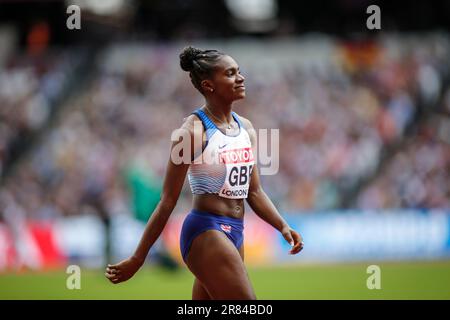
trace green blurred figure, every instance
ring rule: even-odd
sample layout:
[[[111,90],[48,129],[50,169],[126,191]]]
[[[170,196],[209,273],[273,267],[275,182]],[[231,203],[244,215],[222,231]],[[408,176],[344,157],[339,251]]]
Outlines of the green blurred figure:
[[[159,202],[162,189],[162,181],[153,171],[150,167],[138,163],[132,163],[127,169],[125,173],[127,185],[130,191],[132,206],[132,210],[136,219],[144,223],[148,221]],[[161,238],[159,238],[153,247],[149,254],[150,258],[161,266],[170,270],[176,270],[178,266],[177,262],[171,257],[167,251]]]

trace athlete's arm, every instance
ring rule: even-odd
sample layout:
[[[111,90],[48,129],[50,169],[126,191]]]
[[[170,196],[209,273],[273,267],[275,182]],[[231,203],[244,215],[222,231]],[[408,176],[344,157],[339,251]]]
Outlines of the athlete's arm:
[[[168,163],[162,189],[160,200],[147,224],[138,246],[133,255],[129,258],[114,265],[107,265],[105,276],[113,283],[119,283],[127,280],[133,276],[143,264],[151,247],[161,234],[176,204],[183,186],[186,174],[189,167],[189,162],[182,160],[184,149],[180,148],[182,143],[189,139],[187,146],[190,147],[190,154],[188,159],[192,159],[192,155],[195,153],[194,146],[193,118],[189,117],[178,132],[182,137],[172,143],[171,152]]]
[[[303,249],[303,241],[301,236],[287,224],[263,189],[260,181],[257,164],[255,163],[252,171],[247,202],[255,213],[262,219],[279,231],[287,241],[289,243],[293,246],[290,252],[291,254],[295,254],[299,252]],[[257,140],[256,139],[256,133],[251,122],[247,119],[241,117],[246,128],[249,133],[253,150],[255,154]]]

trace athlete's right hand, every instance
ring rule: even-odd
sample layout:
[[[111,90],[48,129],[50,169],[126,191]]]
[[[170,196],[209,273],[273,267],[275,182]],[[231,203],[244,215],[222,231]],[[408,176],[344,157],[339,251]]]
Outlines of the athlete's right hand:
[[[109,264],[106,269],[105,276],[114,284],[116,284],[127,280],[131,278],[139,269],[142,266],[143,262],[138,260],[134,256],[124,260],[118,263],[113,265]]]

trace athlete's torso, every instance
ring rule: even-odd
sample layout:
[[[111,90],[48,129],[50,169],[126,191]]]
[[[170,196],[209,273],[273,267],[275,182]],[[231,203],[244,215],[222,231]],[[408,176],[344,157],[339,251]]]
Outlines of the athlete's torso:
[[[248,195],[251,174],[254,162],[249,135],[236,113],[233,112],[234,123],[233,130],[228,130],[225,135],[225,129],[212,121],[202,109],[198,109],[193,112],[197,116],[196,120],[202,120],[202,128],[204,132],[203,152],[195,156],[188,172],[189,181],[193,195],[193,205],[195,209],[238,218],[242,218],[244,214],[244,200]]]

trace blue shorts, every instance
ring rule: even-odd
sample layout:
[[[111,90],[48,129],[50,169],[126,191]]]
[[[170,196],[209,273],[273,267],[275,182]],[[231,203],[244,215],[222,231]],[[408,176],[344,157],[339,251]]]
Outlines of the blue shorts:
[[[228,217],[223,216],[207,212],[204,212],[192,209],[185,219],[181,230],[180,245],[181,253],[184,261],[186,262],[186,258],[193,240],[199,234],[208,230],[217,230],[224,233],[233,243],[238,250],[243,242],[243,229],[244,231],[243,219]]]

